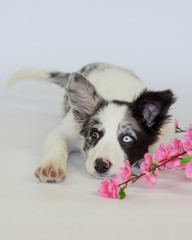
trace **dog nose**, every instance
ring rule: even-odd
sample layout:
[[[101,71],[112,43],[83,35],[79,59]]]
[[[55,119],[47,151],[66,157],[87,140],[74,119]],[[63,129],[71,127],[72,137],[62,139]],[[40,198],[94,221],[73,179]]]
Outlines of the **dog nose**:
[[[102,174],[100,173],[104,173],[108,171],[111,165],[110,161],[106,160],[101,159],[103,158],[100,158],[96,159],[94,166],[95,170],[99,173]]]

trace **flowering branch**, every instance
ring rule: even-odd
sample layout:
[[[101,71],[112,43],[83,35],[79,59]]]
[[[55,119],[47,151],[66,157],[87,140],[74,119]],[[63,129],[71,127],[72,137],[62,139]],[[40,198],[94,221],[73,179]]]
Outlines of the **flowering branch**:
[[[186,151],[183,151],[183,152],[175,156],[173,156],[168,159],[161,160],[162,163],[157,165],[154,164],[152,168],[150,168],[149,172],[155,172],[155,170],[160,168],[160,167],[164,166],[168,163],[176,159],[181,156],[185,155],[186,153]],[[124,185],[124,188],[128,186],[126,185],[130,182],[132,182],[132,184],[134,183],[140,178],[146,174],[147,173],[142,173],[135,175],[136,176],[130,178],[130,179],[119,184],[118,186],[120,186]]]
[[[149,187],[153,188],[156,184],[156,178],[159,173],[159,169],[185,169],[186,176],[192,180],[192,123],[185,131],[179,128],[177,121],[175,123],[176,132],[179,129],[179,132],[186,132],[184,138],[184,142],[176,138],[166,147],[162,144],[160,144],[159,148],[154,152],[153,157],[147,153],[144,155],[145,161],[141,163],[140,168],[142,172],[136,175],[132,174],[130,165],[129,161],[125,161],[123,168],[120,168],[119,173],[115,178],[110,178],[108,182],[107,178],[103,180],[99,189],[98,188],[98,193],[102,196],[106,198],[121,199],[125,198],[126,194],[125,194],[124,190],[127,186],[129,182],[135,183],[136,181],[140,179],[141,184],[149,184]],[[158,163],[156,164],[153,163],[153,160]]]

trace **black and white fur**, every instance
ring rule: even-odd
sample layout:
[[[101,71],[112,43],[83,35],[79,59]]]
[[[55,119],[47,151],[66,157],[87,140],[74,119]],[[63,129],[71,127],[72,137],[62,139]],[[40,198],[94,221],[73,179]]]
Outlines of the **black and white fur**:
[[[170,90],[160,91],[148,91],[145,86],[132,71],[120,68],[112,65],[101,63],[96,63],[85,66],[77,72],[71,74],[53,71],[46,71],[35,69],[25,69],[18,72],[12,77],[8,83],[9,86],[18,81],[24,79],[35,79],[54,83],[65,89],[64,106],[64,116],[61,124],[49,133],[45,142],[43,162],[40,167],[36,170],[35,174],[41,181],[46,182],[54,181],[57,182],[63,181],[66,176],[66,170],[68,155],[71,151],[81,150],[85,159],[87,172],[98,177],[112,176],[117,173],[120,167],[122,167],[125,160],[129,160],[131,165],[133,165],[143,158],[144,154],[149,151],[151,154],[160,143],[167,144],[171,141],[174,131],[174,124],[168,113],[170,107],[175,101],[173,94]]]

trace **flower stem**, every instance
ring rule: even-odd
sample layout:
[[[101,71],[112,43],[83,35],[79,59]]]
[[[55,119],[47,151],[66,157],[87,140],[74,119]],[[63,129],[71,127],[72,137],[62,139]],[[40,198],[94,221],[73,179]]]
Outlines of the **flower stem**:
[[[175,132],[175,133],[179,133],[186,132],[186,130],[184,130],[178,127],[176,127]]]
[[[182,156],[188,152],[184,151],[183,152],[177,155],[169,157],[170,158],[161,160],[162,163],[158,165],[152,167],[149,171],[150,172],[156,171],[154,170],[157,169],[158,167],[158,169],[169,162],[176,159],[181,156]],[[132,182],[132,184],[134,183],[140,178],[144,175],[146,174],[144,173],[140,173],[136,175],[137,176],[132,177],[126,181],[123,182],[118,185],[119,186],[125,185],[124,189],[125,188],[126,188],[129,182]]]

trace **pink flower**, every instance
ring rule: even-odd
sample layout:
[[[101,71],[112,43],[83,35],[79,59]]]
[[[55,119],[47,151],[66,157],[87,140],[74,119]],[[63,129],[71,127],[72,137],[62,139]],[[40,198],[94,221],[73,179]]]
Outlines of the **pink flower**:
[[[99,189],[98,188],[98,192],[102,197],[116,199],[120,198],[119,194],[120,188],[116,182],[111,178],[110,180],[109,178],[109,182],[107,179],[104,179],[101,183],[101,185]]]
[[[187,164],[185,168],[185,172],[187,177],[192,179],[192,160],[190,160]]]
[[[179,158],[174,159],[166,164],[160,167],[160,169],[166,168],[167,169],[180,169],[184,168],[184,165],[179,162],[179,161],[183,156],[184,149],[183,142],[180,140],[176,138],[166,147],[161,144],[158,149],[154,152],[154,160],[158,161],[161,163],[163,163],[163,160],[167,160],[170,158],[178,155],[180,154],[182,155],[177,157]]]
[[[192,156],[192,150],[190,151],[188,151],[187,154],[188,156]]]
[[[156,168],[154,173],[156,177],[159,173],[159,170],[160,169]]]
[[[140,180],[141,184],[149,184],[149,187],[152,188],[156,185],[156,176],[153,174],[149,172],[145,171],[145,175],[142,176]],[[158,173],[158,172],[159,171],[155,172]]]
[[[192,125],[191,123],[187,129],[186,127],[186,133],[184,137],[184,149],[187,151],[192,151]]]
[[[186,166],[185,164],[180,163],[181,158],[177,158],[179,159],[174,160],[172,163],[171,169],[176,170],[184,169]]]
[[[175,129],[179,128],[178,127],[178,122],[175,118]]]
[[[141,171],[149,171],[150,167],[152,163],[152,156],[149,154],[147,153],[144,155],[145,161],[141,163],[140,167]]]
[[[184,151],[183,146],[183,142],[180,140],[176,138],[168,145],[167,146],[166,148],[167,152],[167,157],[172,157],[178,155],[178,154],[182,154]]]
[[[168,158],[169,154],[169,152],[167,148],[164,148],[166,147],[162,144],[160,144],[159,148],[154,152],[153,157],[154,160],[160,162],[160,164],[162,160],[166,160]],[[162,169],[165,167],[163,166],[160,168]]]
[[[183,148],[183,142],[180,140],[176,138],[175,138],[170,145],[171,145],[172,149],[170,149],[170,154],[169,152],[170,156],[172,156],[177,155],[183,152],[184,151]]]
[[[124,162],[124,167],[120,168],[119,170],[119,174],[115,176],[114,181],[115,181],[117,185],[121,183],[123,181],[128,181],[130,177],[132,172],[131,173],[131,169],[129,161],[128,160]]]
[[[170,162],[166,164],[165,168],[169,169],[173,169],[173,170],[177,169],[181,169],[185,167],[185,165],[180,163],[180,159],[183,158],[184,149],[183,146],[183,142],[180,140],[176,138],[172,141],[172,143],[167,146],[168,158],[176,156],[180,154],[182,155],[177,157]]]
[[[119,173],[121,179],[125,181],[129,180],[129,179],[131,175],[131,169],[129,161],[125,161],[124,163],[124,167],[122,168],[120,168]]]

